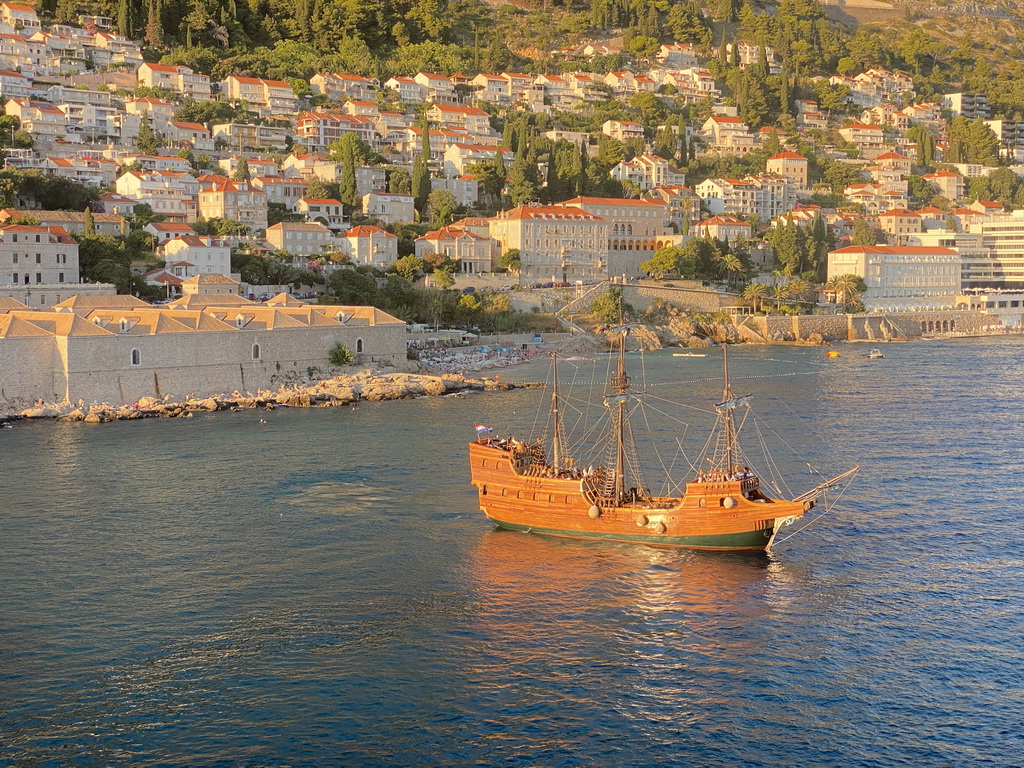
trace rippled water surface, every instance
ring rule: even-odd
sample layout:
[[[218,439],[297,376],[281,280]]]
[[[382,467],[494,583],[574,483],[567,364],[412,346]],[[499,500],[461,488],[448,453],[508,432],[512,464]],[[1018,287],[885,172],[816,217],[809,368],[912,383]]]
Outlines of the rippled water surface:
[[[101,426],[23,423],[0,434],[0,763],[20,765],[722,765],[1020,765],[1024,759],[1022,471],[1024,467],[1024,346],[1019,338],[886,345],[884,360],[863,360],[863,346],[843,345],[841,359],[826,361],[818,348],[737,348],[730,357],[737,393],[754,392],[760,421],[743,431],[753,461],[761,438],[776,445],[775,459],[796,491],[816,483],[806,464],[837,472],[859,462],[863,472],[835,509],[764,557],[687,553],[496,532],[478,512],[464,450],[475,422],[528,432],[546,392],[536,390],[322,409],[217,414],[189,420],[126,422]],[[684,413],[685,427],[649,410],[643,447],[651,464],[682,467],[674,438],[683,433],[688,453],[701,445],[709,425],[706,407],[720,396],[717,358],[676,358],[661,352],[645,358],[650,407],[681,395],[705,410]],[[605,371],[601,360],[563,368],[581,392]],[[542,365],[508,371],[508,378],[544,378]]]

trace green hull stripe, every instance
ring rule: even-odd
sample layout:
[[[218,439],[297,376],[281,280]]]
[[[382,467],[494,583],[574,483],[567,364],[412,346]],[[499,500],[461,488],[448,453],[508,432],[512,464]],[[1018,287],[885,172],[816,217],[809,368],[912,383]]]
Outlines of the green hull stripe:
[[[740,533],[692,536],[684,536],[587,532],[545,528],[505,522],[491,519],[499,528],[563,537],[647,544],[655,546],[698,549],[747,550],[764,550],[770,540],[772,529]]]

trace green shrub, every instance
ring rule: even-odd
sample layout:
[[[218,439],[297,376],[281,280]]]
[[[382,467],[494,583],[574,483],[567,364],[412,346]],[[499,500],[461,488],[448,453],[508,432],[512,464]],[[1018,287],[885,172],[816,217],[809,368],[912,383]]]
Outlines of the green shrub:
[[[354,355],[350,349],[345,346],[340,341],[331,348],[329,354],[329,360],[332,366],[341,367],[351,364],[354,360]]]

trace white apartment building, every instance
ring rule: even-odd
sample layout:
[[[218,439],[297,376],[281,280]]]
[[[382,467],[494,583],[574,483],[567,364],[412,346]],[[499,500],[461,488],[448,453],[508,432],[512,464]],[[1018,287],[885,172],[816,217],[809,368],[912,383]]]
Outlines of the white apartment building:
[[[955,249],[940,247],[912,246],[849,246],[828,253],[828,278],[850,274],[862,277],[868,289],[862,298],[866,309],[896,310],[952,308],[960,291],[961,274],[960,257]]]
[[[342,73],[320,73],[313,76],[310,80],[311,89],[314,93],[326,96],[332,101],[338,102],[344,99],[363,100],[369,101],[374,100],[381,85],[377,79]]]
[[[243,100],[249,108],[263,116],[278,114],[287,115],[294,114],[298,108],[298,101],[290,84],[284,81],[245,77],[232,76],[228,77],[224,84],[224,92],[229,99]]]
[[[237,221],[254,231],[267,229],[267,198],[264,192],[250,183],[230,180],[216,183],[207,188],[199,190],[199,213],[204,218],[219,218]]]
[[[199,102],[211,100],[211,86],[209,76],[197,73],[187,66],[179,65],[165,65],[147,62],[141,65],[137,71],[138,85],[144,86],[164,88],[175,91],[185,97]]]
[[[267,228],[265,238],[276,249],[285,251],[295,256],[307,257],[320,255],[341,249],[341,245],[332,232],[325,226],[318,222],[281,222]]]
[[[696,186],[695,191],[702,200],[708,211],[715,215],[725,214],[742,217],[756,214],[765,222],[795,207],[796,196],[789,180],[780,176],[765,175],[749,176],[742,179],[708,179]]]
[[[77,242],[60,227],[47,227],[12,225],[0,225],[0,285],[53,286],[79,282],[79,258]]]
[[[194,222],[198,215],[199,182],[189,174],[167,171],[139,172],[129,171],[118,178],[115,186],[117,193],[150,205],[154,213],[165,216],[169,221],[184,223]]]
[[[375,226],[363,225],[348,230],[339,236],[345,243],[344,252],[348,254],[354,264],[361,265],[368,265],[380,268],[384,268],[398,260],[398,237]]]
[[[410,222],[415,220],[415,207],[414,198],[410,195],[381,192],[370,192],[362,198],[363,211],[367,216],[389,223]]]
[[[194,266],[194,271],[189,276],[200,273],[229,275],[231,271],[230,255],[231,249],[226,241],[211,236],[185,234],[163,242],[162,249],[166,262],[186,262]]]

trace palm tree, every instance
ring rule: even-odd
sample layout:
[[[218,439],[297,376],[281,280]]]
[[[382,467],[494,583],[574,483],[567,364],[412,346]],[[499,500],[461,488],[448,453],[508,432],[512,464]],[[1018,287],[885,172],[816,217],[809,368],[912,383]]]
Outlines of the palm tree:
[[[834,292],[838,303],[842,303],[844,310],[849,311],[849,309],[857,300],[863,285],[863,281],[859,276],[851,274],[837,275],[829,278],[825,285],[826,289]]]
[[[746,301],[750,302],[754,312],[759,312],[767,295],[767,287],[764,283],[758,282],[752,282],[745,287],[742,294],[742,298]]]
[[[806,298],[806,294],[810,291],[811,286],[810,282],[800,277],[796,277],[789,281],[788,286],[788,292],[790,296],[798,300],[802,300]]]
[[[722,256],[720,260],[721,267],[726,274],[728,283],[733,286],[734,280],[744,273],[745,269],[743,264],[739,257],[731,253],[727,253]]]
[[[776,309],[780,308],[783,301],[790,296],[790,292],[789,283],[778,283],[771,287],[771,294],[776,304]]]

